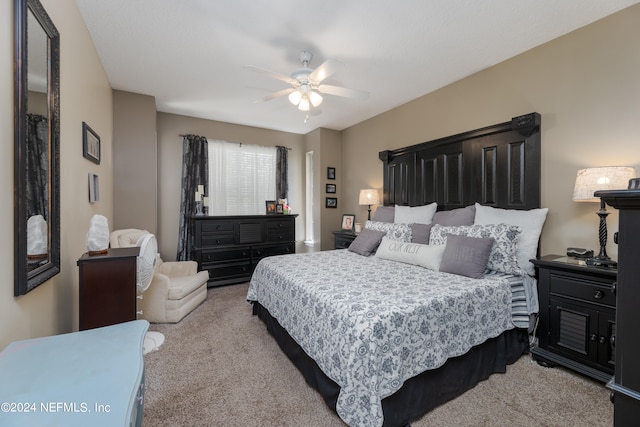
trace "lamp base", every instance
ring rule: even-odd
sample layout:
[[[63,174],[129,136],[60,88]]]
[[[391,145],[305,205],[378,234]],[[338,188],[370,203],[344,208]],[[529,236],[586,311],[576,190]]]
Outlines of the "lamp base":
[[[596,258],[587,259],[586,262],[587,265],[591,266],[607,268],[617,268],[617,262],[612,260],[609,258],[602,258],[594,257]]]

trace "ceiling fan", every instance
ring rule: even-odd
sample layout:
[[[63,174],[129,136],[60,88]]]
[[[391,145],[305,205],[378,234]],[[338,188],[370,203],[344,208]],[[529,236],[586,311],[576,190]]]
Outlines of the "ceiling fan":
[[[326,79],[344,67],[344,63],[335,59],[328,59],[315,69],[308,68],[313,56],[309,51],[304,51],[299,54],[299,59],[303,67],[292,72],[290,76],[274,72],[252,65],[244,65],[246,69],[267,75],[290,84],[291,87],[266,96],[256,102],[265,102],[281,96],[287,95],[290,102],[302,111],[307,112],[313,107],[318,107],[323,101],[322,94],[326,94],[363,100],[369,98],[369,92],[347,88],[321,83]]]

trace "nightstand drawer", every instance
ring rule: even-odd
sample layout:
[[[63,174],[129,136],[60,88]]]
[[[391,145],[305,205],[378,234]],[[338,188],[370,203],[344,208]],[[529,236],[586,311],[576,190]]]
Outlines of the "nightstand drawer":
[[[550,294],[560,297],[576,299],[592,303],[615,307],[616,302],[616,298],[612,290],[611,281],[597,281],[592,278],[582,277],[579,275],[568,275],[556,272],[552,272],[549,276],[549,288]]]

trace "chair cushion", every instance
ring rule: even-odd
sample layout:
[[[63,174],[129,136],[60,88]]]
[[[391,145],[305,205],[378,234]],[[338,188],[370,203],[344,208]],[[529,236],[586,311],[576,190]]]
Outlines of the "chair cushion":
[[[167,298],[170,300],[178,300],[183,298],[191,293],[203,285],[206,285],[208,279],[208,275],[207,271],[202,271],[197,274],[190,276],[186,276],[172,277],[170,280],[170,285]]]

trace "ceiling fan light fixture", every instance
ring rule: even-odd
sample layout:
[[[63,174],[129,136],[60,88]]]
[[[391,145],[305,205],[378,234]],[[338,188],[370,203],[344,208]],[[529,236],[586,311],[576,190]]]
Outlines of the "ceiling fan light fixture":
[[[297,106],[300,102],[302,98],[302,94],[299,90],[295,90],[289,94],[289,100],[292,104]]]
[[[309,111],[310,107],[309,98],[305,96],[303,97],[302,97],[299,104],[298,105],[299,110],[304,111]]]
[[[309,99],[311,103],[314,107],[317,107],[322,103],[323,99],[321,95],[317,92],[313,91],[310,91],[309,95]]]

